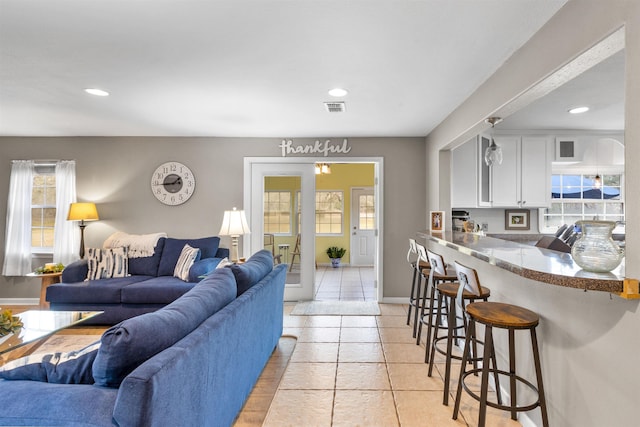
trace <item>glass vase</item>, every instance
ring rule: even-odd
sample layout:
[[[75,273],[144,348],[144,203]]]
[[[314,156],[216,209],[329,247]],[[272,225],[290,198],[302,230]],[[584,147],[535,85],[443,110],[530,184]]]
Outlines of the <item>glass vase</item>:
[[[571,252],[573,259],[582,269],[592,272],[608,272],[614,269],[621,263],[624,253],[616,243],[612,240],[612,232],[615,227],[615,222],[609,221],[597,221],[579,221],[575,224],[580,227],[582,232],[580,238],[573,244]]]

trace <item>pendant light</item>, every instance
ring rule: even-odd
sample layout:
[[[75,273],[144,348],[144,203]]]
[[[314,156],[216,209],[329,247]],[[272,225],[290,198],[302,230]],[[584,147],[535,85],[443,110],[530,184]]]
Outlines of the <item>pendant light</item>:
[[[486,119],[485,118],[485,122],[490,124],[492,128],[492,133],[490,145],[487,148],[484,155],[484,159],[487,166],[491,166],[495,164],[502,164],[503,156],[501,147],[496,144],[493,135],[493,129],[496,123],[498,123],[503,120],[498,117],[490,117]]]
[[[597,141],[595,146],[596,160],[596,175],[594,179],[594,188],[599,190],[602,186],[602,180],[600,174],[599,176],[598,159],[598,143]]]

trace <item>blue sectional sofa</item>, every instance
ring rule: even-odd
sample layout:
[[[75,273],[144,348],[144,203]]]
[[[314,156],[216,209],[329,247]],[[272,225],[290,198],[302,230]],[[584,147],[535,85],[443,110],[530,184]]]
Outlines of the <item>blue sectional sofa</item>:
[[[85,311],[104,311],[104,313],[89,320],[86,324],[95,324],[112,325],[128,318],[156,310],[170,303],[192,288],[203,277],[212,272],[221,260],[229,255],[229,249],[219,247],[220,237],[209,237],[197,239],[179,239],[162,237],[158,240],[153,256],[128,259],[128,277],[87,280],[88,264],[86,259],[71,264],[64,269],[60,283],[52,285],[47,288],[46,298],[52,310]],[[189,269],[189,280],[185,281],[173,276],[176,263],[185,244],[201,249],[200,259]]]
[[[91,367],[95,384],[56,384],[42,381],[0,380],[0,388],[6,397],[0,408],[0,425],[129,426],[228,426],[232,425],[280,338],[283,326],[283,299],[286,268],[284,264],[274,266],[270,251],[259,251],[244,264],[218,269],[176,300],[161,309],[126,320],[105,331]]]

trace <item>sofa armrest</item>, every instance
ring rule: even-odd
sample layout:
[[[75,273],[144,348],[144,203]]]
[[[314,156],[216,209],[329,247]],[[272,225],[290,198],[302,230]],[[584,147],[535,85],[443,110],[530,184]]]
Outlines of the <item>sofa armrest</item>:
[[[225,248],[219,247],[215,256],[217,258],[223,259],[224,257],[228,258],[230,254],[230,250],[227,248]]]
[[[80,282],[84,281],[87,277],[88,273],[88,262],[85,258],[72,263],[65,267],[62,273],[61,280],[64,283],[73,283]]]
[[[189,271],[189,282],[193,283],[198,282],[204,278],[204,276],[208,275],[214,271],[221,260],[221,258],[206,258],[195,262],[191,267]]]

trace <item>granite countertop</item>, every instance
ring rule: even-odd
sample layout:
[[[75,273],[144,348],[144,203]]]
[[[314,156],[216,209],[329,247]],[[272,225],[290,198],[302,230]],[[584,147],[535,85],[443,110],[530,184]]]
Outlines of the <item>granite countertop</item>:
[[[533,246],[472,233],[455,232],[433,233],[426,231],[422,231],[417,234],[428,240],[445,246],[487,262],[498,267],[512,272],[526,278],[555,285],[586,290],[593,290],[617,293],[623,293],[625,275],[624,270],[624,262],[610,273],[593,273],[582,270],[573,260],[570,254],[540,248]]]

